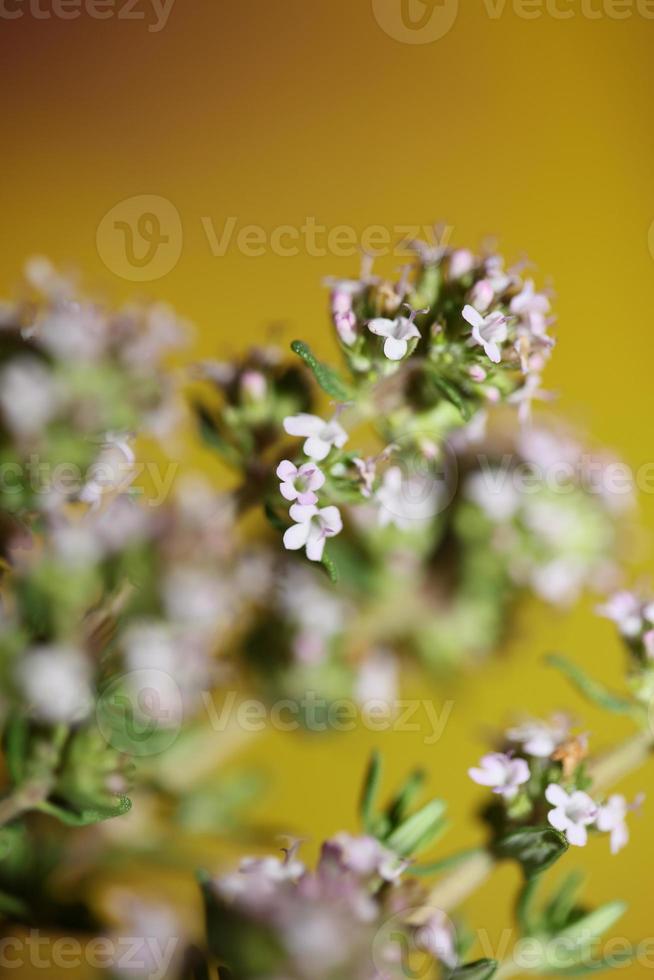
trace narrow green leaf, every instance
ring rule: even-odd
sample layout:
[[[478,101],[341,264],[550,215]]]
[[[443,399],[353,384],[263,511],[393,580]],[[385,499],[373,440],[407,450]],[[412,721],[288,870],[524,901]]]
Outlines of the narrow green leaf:
[[[535,910],[535,900],[536,892],[540,879],[539,875],[533,875],[526,879],[520,891],[516,905],[516,916],[521,932],[523,936],[531,936],[539,932],[541,924],[541,918]]]
[[[480,959],[480,960],[467,964],[457,968],[447,975],[448,980],[490,980],[495,974],[499,965],[496,960],[488,959]]]
[[[587,941],[590,936],[600,936],[611,928],[624,914],[628,905],[622,901],[614,901],[606,903],[575,922],[570,926],[558,933],[558,938],[564,937],[568,940],[574,941],[577,937],[581,941]]]
[[[465,421],[469,420],[472,414],[471,407],[465,397],[457,387],[449,381],[433,373],[432,378],[434,385],[438,388],[442,395],[456,407]]]
[[[360,817],[365,831],[370,834],[374,833],[375,823],[375,805],[378,794],[382,770],[382,765],[380,753],[376,749],[371,756],[364,780],[361,798],[359,807]]]
[[[452,869],[465,861],[473,855],[480,853],[484,849],[480,848],[470,848],[437,861],[431,862],[421,865],[412,864],[407,868],[405,873],[419,876],[427,876],[439,874]]]
[[[339,581],[339,576],[337,567],[335,563],[328,553],[326,549],[322,553],[321,564],[325,569],[332,583],[335,584]]]
[[[577,871],[573,871],[566,876],[557,890],[552,896],[546,908],[546,923],[547,931],[553,934],[565,927],[574,908],[576,897],[583,880],[583,874]]]
[[[78,814],[48,801],[41,803],[36,809],[57,819],[66,826],[75,827],[88,826],[109,819],[126,814],[132,808],[131,800],[124,795],[117,806],[101,810],[87,809]]]
[[[409,776],[389,806],[387,811],[391,827],[394,827],[404,820],[416,794],[423,785],[426,773],[422,770],[414,770]]]
[[[619,714],[632,714],[636,707],[632,700],[613,693],[596,680],[588,676],[583,669],[559,654],[551,654],[546,657],[546,662],[563,673],[578,691],[590,701],[609,711]]]
[[[444,801],[436,799],[431,801],[409,817],[391,832],[385,842],[390,848],[403,857],[409,857],[418,850],[432,842],[441,834],[445,826],[444,816],[446,807]]]
[[[291,343],[291,348],[309,367],[321,388],[328,394],[339,401],[348,401],[352,396],[352,392],[336,370],[318,360],[312,352],[309,346],[300,340],[296,340]]]
[[[620,968],[626,964],[632,962],[636,956],[639,949],[631,944],[628,949],[618,950],[591,963],[582,963],[565,968],[548,970],[548,975],[558,977],[577,977]]]
[[[564,835],[550,827],[531,827],[512,832],[496,844],[496,852],[501,857],[512,858],[520,862],[527,878],[540,873],[553,864],[568,848],[568,843]]]

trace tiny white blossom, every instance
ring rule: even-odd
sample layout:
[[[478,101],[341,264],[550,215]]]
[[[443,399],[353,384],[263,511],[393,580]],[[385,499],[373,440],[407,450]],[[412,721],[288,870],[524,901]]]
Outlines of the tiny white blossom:
[[[499,363],[501,359],[500,345],[506,341],[508,336],[507,320],[505,316],[499,312],[494,312],[484,317],[472,305],[466,305],[462,313],[463,317],[472,327],[472,337],[476,344],[482,346],[489,359],[495,363]]]
[[[28,650],[22,659],[18,668],[18,679],[31,709],[38,718],[46,722],[57,723],[61,722],[74,723],[83,720],[92,708],[91,673],[89,664],[82,651],[69,646],[44,645]]]
[[[409,339],[419,339],[421,335],[413,320],[413,314],[410,318],[399,316],[393,320],[385,318],[376,318],[368,322],[368,329],[374,334],[386,338],[384,344],[384,354],[389,360],[398,361],[405,357],[407,353]]]
[[[458,961],[456,946],[456,935],[453,925],[445,913],[439,910],[429,917],[427,921],[416,930],[415,937],[416,946],[428,953],[442,963],[451,970],[456,968]]]
[[[60,401],[60,395],[51,373],[36,357],[22,356],[12,360],[0,372],[0,411],[8,427],[14,435],[21,437],[29,437],[40,433],[57,411]]]
[[[331,506],[319,509],[314,505],[306,505],[294,504],[290,509],[290,516],[296,523],[285,532],[283,539],[284,546],[289,550],[298,550],[304,547],[308,558],[313,561],[321,561],[326,539],[337,535],[342,529],[342,521],[340,513],[337,507]]]
[[[280,492],[285,499],[291,501],[296,500],[303,505],[315,504],[318,499],[317,495],[314,491],[321,488],[325,481],[325,477],[321,470],[313,463],[306,463],[298,467],[288,460],[283,460],[276,469],[276,474],[281,481]]]
[[[442,498],[442,486],[438,484],[435,477],[428,473],[405,476],[400,466],[393,466],[386,471],[381,485],[374,498],[379,508],[378,522],[382,528],[392,524],[401,530],[419,529],[439,511]]]
[[[290,435],[294,436],[305,437],[306,441],[303,446],[304,453],[311,458],[319,461],[325,459],[333,447],[341,448],[347,441],[348,437],[346,432],[340,424],[334,419],[326,421],[317,416],[305,412],[284,418],[284,430]]]
[[[614,594],[603,604],[597,607],[597,614],[613,621],[618,627],[623,636],[632,638],[638,635],[642,628],[642,607],[640,599],[634,593],[624,590]]]
[[[508,730],[507,735],[509,740],[520,744],[526,753],[537,758],[548,758],[567,738],[570,731],[569,721],[565,715],[554,715],[549,722],[536,719],[527,721]]]
[[[512,758],[509,754],[499,753],[490,753],[481,758],[480,767],[473,767],[468,770],[468,774],[473,781],[480,785],[492,787],[493,791],[509,800],[517,794],[519,786],[527,782],[530,777],[529,767],[526,761],[520,758]]]
[[[584,846],[587,842],[587,826],[593,823],[597,817],[598,807],[588,794],[580,790],[576,790],[571,793],[566,792],[560,785],[553,783],[546,788],[545,795],[548,802],[555,808],[548,812],[548,822],[556,829],[565,834],[569,843],[575,846]]]
[[[626,799],[620,794],[612,794],[607,802],[599,807],[596,822],[597,827],[600,831],[610,833],[610,845],[611,853],[615,854],[625,846],[630,838],[626,822],[626,816],[629,809]]]

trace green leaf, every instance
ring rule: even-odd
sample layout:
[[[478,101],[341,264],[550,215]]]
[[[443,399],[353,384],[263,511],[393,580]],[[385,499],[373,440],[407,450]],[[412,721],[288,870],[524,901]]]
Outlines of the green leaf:
[[[446,808],[444,801],[436,799],[431,801],[409,817],[389,834],[385,841],[386,845],[401,856],[406,857],[410,856],[418,850],[432,842],[441,834],[445,827],[444,813]]]
[[[568,848],[568,842],[563,834],[551,827],[531,827],[515,831],[500,840],[496,845],[496,852],[501,857],[512,858],[521,863],[524,873],[528,878],[543,871],[552,865]]]
[[[463,419],[467,421],[472,417],[472,410],[470,404],[458,387],[446,379],[436,374],[432,374],[432,380],[434,384],[445,398],[453,404],[459,411]]]
[[[416,794],[423,785],[426,773],[422,770],[414,770],[409,776],[389,806],[387,811],[391,827],[395,827],[404,820]]]
[[[339,401],[346,401],[352,398],[353,393],[336,370],[318,360],[312,352],[309,346],[300,340],[296,340],[291,343],[291,350],[303,360],[311,370],[317,382],[324,391]]]
[[[470,848],[436,861],[427,863],[422,865],[411,864],[406,870],[406,874],[418,876],[428,876],[438,874],[452,869],[463,863],[470,857],[485,850],[481,848]]]
[[[28,741],[29,726],[26,719],[18,716],[13,716],[7,723],[4,736],[4,744],[7,766],[12,784],[17,785],[21,783],[25,774],[25,765],[28,749]]]
[[[632,714],[637,707],[632,700],[613,693],[597,681],[587,675],[584,670],[561,655],[551,654],[545,658],[547,663],[562,672],[579,692],[590,701],[609,711],[619,714]]]
[[[339,576],[337,567],[335,563],[328,553],[326,548],[322,553],[321,563],[330,579],[333,584],[336,584],[339,580]]]
[[[496,960],[488,959],[480,959],[480,960],[464,965],[447,974],[448,980],[490,980],[495,974],[499,965]]]
[[[583,874],[577,871],[573,871],[566,876],[557,890],[552,896],[545,911],[546,926],[548,933],[556,933],[566,925],[574,908],[576,897],[583,880]]]
[[[56,804],[47,801],[40,804],[36,809],[57,819],[66,826],[75,827],[85,827],[109,819],[126,814],[131,808],[132,804],[129,798],[122,796],[119,803],[114,807],[103,810],[88,809],[78,813],[64,808]]]
[[[611,928],[624,914],[628,905],[622,901],[613,901],[603,905],[577,920],[570,926],[559,932],[557,938],[564,937],[568,940],[573,941],[577,938],[581,941],[587,941],[589,936],[600,936]]]
[[[378,794],[382,770],[382,765],[380,753],[375,750],[372,755],[365,775],[359,809],[360,817],[365,831],[370,834],[374,833],[376,820],[375,815],[375,805]]]
[[[584,964],[582,963],[565,968],[548,970],[549,975],[560,977],[577,977],[610,970],[620,968],[624,965],[633,961],[637,954],[637,947],[631,945],[626,949],[613,951],[611,954],[601,958],[590,964]]]

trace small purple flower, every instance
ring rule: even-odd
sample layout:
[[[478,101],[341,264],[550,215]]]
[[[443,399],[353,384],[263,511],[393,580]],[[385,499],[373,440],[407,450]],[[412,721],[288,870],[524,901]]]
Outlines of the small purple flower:
[[[282,460],[276,470],[276,474],[281,481],[280,492],[285,499],[291,501],[297,500],[300,505],[314,505],[318,499],[317,495],[314,491],[320,489],[325,481],[325,477],[321,470],[312,462],[303,464],[299,468],[289,460]]]
[[[492,787],[494,792],[509,800],[516,796],[520,786],[528,781],[530,777],[530,771],[527,762],[520,758],[513,758],[509,755],[502,753],[489,753],[482,758],[479,767],[470,768],[467,772],[473,781],[480,785]]]
[[[546,788],[545,795],[548,802],[555,808],[548,812],[548,822],[556,829],[565,834],[569,843],[575,846],[584,846],[587,842],[587,826],[595,821],[598,813],[598,807],[588,794],[579,790],[568,793],[559,784],[553,783]]]
[[[308,558],[313,561],[321,561],[326,539],[337,535],[342,529],[342,520],[338,507],[330,506],[320,509],[313,505],[294,504],[290,509],[290,516],[296,523],[285,532],[283,539],[284,546],[288,550],[299,550],[304,547]]]
[[[614,594],[603,604],[597,607],[597,614],[613,621],[617,626],[623,636],[631,638],[636,637],[642,629],[642,603],[637,594],[624,590]]]
[[[499,363],[501,359],[500,345],[506,341],[508,336],[507,321],[506,317],[500,312],[494,312],[484,317],[472,305],[466,305],[463,310],[462,316],[472,327],[472,337],[475,343],[483,347],[486,354],[493,363]]]

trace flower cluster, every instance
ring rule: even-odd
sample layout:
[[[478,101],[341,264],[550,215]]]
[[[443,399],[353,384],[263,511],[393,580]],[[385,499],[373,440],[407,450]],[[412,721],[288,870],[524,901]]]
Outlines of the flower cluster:
[[[601,804],[597,802],[586,792],[591,784],[584,762],[588,754],[586,735],[573,735],[569,722],[564,716],[556,715],[550,721],[528,720],[506,732],[507,750],[486,754],[478,766],[470,768],[469,775],[474,782],[489,787],[503,799],[508,822],[518,825],[525,821],[535,824],[544,812],[548,823],[565,836],[569,844],[583,847],[587,842],[589,828],[609,833],[611,853],[616,854],[629,839],[626,817],[630,808],[622,795],[614,794]]]

